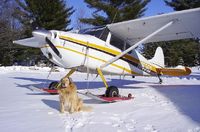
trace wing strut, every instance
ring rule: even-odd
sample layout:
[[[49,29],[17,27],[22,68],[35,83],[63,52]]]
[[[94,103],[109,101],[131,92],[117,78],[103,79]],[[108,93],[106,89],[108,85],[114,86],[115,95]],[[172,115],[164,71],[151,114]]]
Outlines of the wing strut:
[[[172,25],[175,21],[176,20],[173,20],[163,26],[152,33],[150,34],[146,37],[135,44],[120,54],[115,57],[111,59],[107,62],[100,66],[101,69],[106,67],[114,62],[125,55],[126,54],[135,48],[140,44],[146,42],[146,41],[154,36],[163,30]]]

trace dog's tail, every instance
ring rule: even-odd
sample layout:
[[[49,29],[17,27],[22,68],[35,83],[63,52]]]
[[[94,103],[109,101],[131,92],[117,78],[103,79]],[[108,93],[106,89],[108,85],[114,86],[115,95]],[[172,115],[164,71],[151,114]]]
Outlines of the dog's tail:
[[[91,112],[93,108],[90,106],[83,106],[81,110],[81,111],[90,112]]]

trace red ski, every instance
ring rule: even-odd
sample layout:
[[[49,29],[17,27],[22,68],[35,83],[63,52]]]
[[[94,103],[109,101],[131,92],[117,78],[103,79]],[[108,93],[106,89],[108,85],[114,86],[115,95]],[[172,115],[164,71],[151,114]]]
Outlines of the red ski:
[[[58,94],[58,91],[55,89],[43,88],[42,90],[50,94]]]
[[[121,101],[130,100],[134,98],[134,96],[133,98],[131,94],[130,94],[127,96],[123,96],[119,95],[118,97],[107,97],[104,95],[95,95],[89,92],[84,93],[78,92],[78,93],[86,96],[99,101],[110,103]]]

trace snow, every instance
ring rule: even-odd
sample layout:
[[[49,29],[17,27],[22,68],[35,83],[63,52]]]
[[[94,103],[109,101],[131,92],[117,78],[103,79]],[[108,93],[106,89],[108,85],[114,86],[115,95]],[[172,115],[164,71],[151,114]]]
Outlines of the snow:
[[[163,81],[163,84],[158,84],[158,79],[154,77],[139,77],[133,78],[129,77],[109,76],[105,76],[109,84],[118,86],[119,90],[122,95],[128,95],[128,93],[132,93],[135,98],[131,100],[113,103],[104,103],[87,97],[83,95],[79,95],[84,101],[85,105],[93,107],[92,112],[82,112],[71,114],[59,114],[59,106],[58,95],[50,95],[46,93],[34,90],[29,86],[46,87],[52,81],[57,81],[67,73],[67,70],[58,67],[58,72],[52,72],[47,80],[50,68],[45,67],[41,68],[37,67],[28,67],[12,66],[10,67],[0,67],[0,119],[0,127],[2,132],[9,132],[13,131],[18,132],[42,132],[46,131],[51,132],[67,132],[71,131],[80,132],[103,132],[132,132],[136,131],[141,132],[175,132],[179,131],[184,132],[200,132],[200,70],[196,67],[192,68],[192,73],[190,76],[180,77],[162,77]],[[95,94],[103,94],[105,90],[104,86],[100,78],[95,75],[90,75],[89,81],[86,80],[87,74],[76,72],[72,77],[80,92],[85,92],[89,91]]]

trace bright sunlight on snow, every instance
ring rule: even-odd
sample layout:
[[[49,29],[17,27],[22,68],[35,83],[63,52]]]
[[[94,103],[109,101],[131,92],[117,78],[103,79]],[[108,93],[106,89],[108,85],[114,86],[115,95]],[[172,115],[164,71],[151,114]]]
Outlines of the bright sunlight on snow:
[[[47,78],[50,68],[28,67],[13,66],[11,67],[0,67],[0,84],[1,88],[0,97],[0,127],[2,132],[66,132],[72,131],[79,132],[135,132],[133,131],[144,132],[200,132],[200,71],[197,67],[192,69],[192,73],[190,76],[182,77],[162,77],[163,81],[163,84],[158,84],[158,78],[154,77],[139,77],[133,78],[129,77],[109,76],[105,76],[109,84],[118,86],[121,95],[127,95],[131,92],[135,99],[113,103],[104,103],[87,97],[83,95],[79,95],[84,101],[85,105],[93,107],[93,112],[83,112],[72,114],[59,114],[59,102],[58,95],[50,95],[46,93],[32,89],[30,86],[34,86],[42,88],[47,87],[50,82],[59,80],[68,72],[63,69],[58,69],[58,72],[52,72],[48,78]],[[95,75],[90,75],[89,80],[86,79],[87,75],[84,73],[77,72],[71,76],[78,88],[79,92],[91,92],[95,94],[103,94],[105,90],[104,86],[100,78]]]

